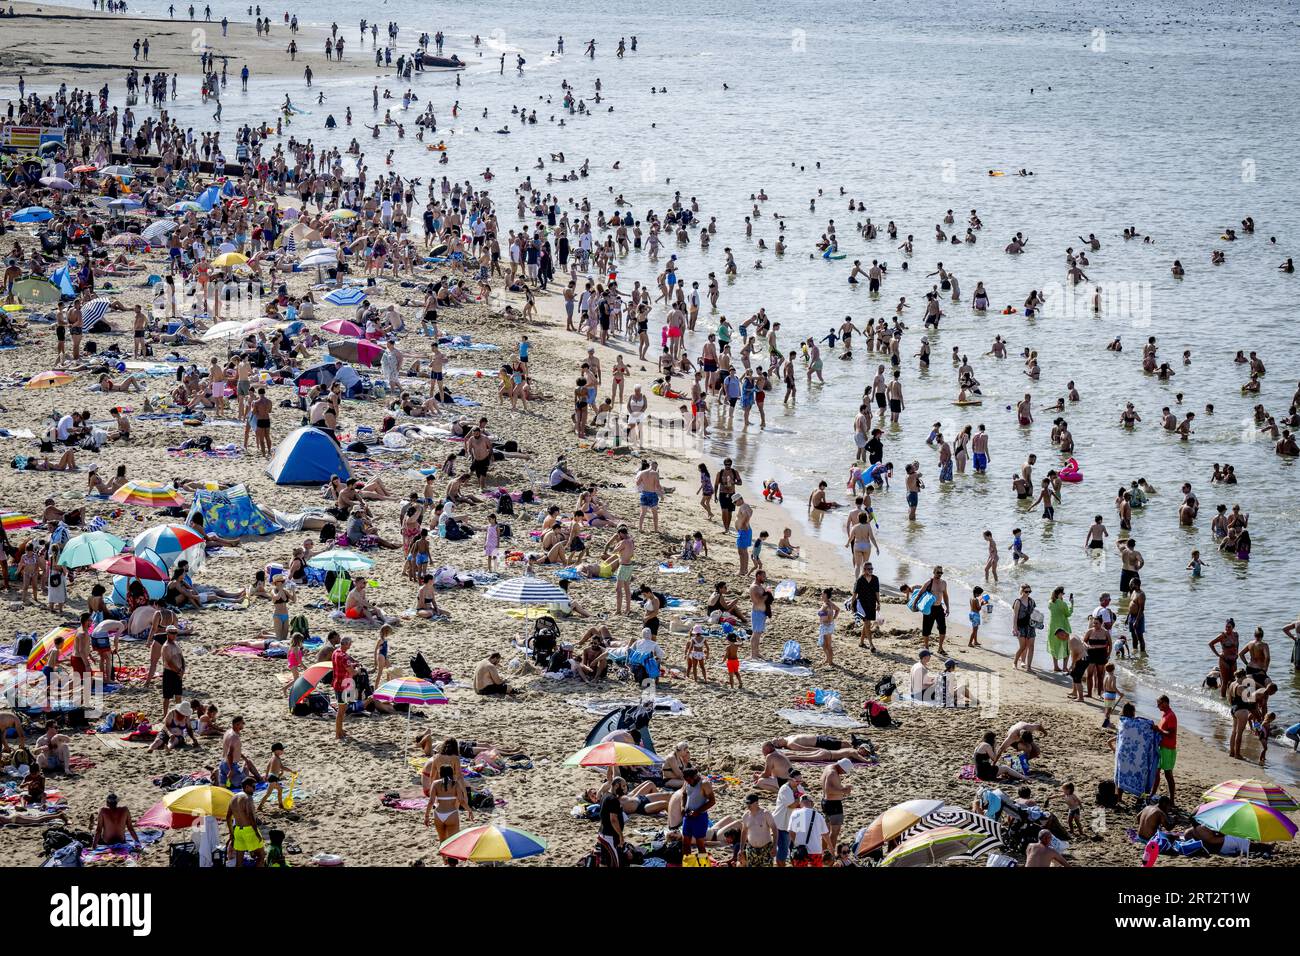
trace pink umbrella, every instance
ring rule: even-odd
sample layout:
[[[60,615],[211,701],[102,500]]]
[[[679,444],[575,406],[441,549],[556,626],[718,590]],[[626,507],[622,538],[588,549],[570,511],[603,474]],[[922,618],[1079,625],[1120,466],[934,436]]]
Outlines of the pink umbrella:
[[[349,320],[338,318],[325,322],[321,327],[322,331],[351,338],[364,338],[364,330]]]
[[[148,810],[140,817],[135,820],[136,825],[140,827],[149,827],[161,829],[182,829],[190,826],[196,817],[173,811],[167,807],[163,801],[159,801]]]

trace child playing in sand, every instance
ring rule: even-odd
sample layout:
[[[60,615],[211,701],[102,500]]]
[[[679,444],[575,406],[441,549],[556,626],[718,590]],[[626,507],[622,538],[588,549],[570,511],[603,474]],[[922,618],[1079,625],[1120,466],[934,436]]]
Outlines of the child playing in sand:
[[[799,549],[792,544],[791,538],[792,532],[790,528],[784,528],[783,534],[776,547],[776,555],[781,558],[793,559],[798,557]]]
[[[725,664],[728,675],[728,687],[736,687],[740,690],[744,690],[743,681],[740,675],[740,666],[739,647],[737,635],[733,632],[727,635],[724,656]]]
[[[978,641],[978,633],[981,622],[981,596],[985,593],[982,587],[977,586],[973,588],[969,604],[968,620],[971,626],[971,632],[968,647],[977,647],[981,646]]]
[[[264,775],[268,785],[257,807],[259,811],[273,792],[280,809],[285,809],[283,798],[284,794],[282,780],[292,772],[283,762],[284,747],[282,743],[277,742],[272,744],[271,750],[272,754]]]
[[[764,569],[763,568],[760,557],[762,548],[769,538],[769,533],[766,531],[761,531],[754,542],[751,550],[752,570],[752,574]]]
[[[1067,816],[1066,825],[1071,834],[1077,834],[1082,837],[1084,833],[1081,820],[1082,802],[1076,794],[1074,782],[1067,782],[1062,785],[1059,795],[1067,810]],[[1044,808],[1050,802],[1051,798],[1044,799]]]

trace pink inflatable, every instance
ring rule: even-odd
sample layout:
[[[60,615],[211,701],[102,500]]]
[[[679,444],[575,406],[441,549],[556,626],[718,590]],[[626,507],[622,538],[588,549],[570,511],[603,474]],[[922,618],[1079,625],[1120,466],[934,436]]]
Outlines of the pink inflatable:
[[[1083,481],[1083,476],[1079,469],[1077,462],[1072,456],[1059,472],[1059,476],[1062,481],[1075,483]]]

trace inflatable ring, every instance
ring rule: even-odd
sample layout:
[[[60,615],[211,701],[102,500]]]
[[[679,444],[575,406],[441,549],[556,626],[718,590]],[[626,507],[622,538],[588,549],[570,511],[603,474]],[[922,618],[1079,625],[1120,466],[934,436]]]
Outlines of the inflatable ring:
[[[1080,471],[1078,464],[1075,458],[1071,457],[1058,473],[1061,480],[1067,482],[1076,483],[1083,481],[1083,476]]]

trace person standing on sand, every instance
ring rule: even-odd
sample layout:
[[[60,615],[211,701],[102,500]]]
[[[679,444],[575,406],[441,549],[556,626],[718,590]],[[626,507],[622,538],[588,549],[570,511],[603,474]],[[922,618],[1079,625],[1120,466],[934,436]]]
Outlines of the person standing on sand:
[[[660,481],[656,463],[644,459],[635,477],[635,486],[639,494],[640,509],[638,527],[639,533],[644,533],[644,520],[648,513],[652,517],[653,529],[656,535],[659,531],[659,505],[663,491]]]
[[[1157,707],[1161,715],[1160,719],[1156,722],[1156,729],[1160,735],[1160,744],[1159,767],[1169,791],[1169,802],[1176,804],[1176,787],[1173,773],[1177,758],[1177,733],[1178,719],[1171,707],[1169,697],[1162,694],[1157,701]],[[1156,795],[1160,788],[1160,781],[1157,777],[1152,796]]]
[[[853,594],[855,611],[862,619],[859,647],[868,647],[872,653],[876,653],[873,638],[873,631],[880,604],[880,594],[879,579],[874,575],[872,562],[865,561],[855,582]]]
[[[946,635],[946,619],[950,610],[948,590],[943,578],[944,570],[942,566],[935,566],[931,578],[923,588],[933,595],[934,600],[929,611],[924,614],[922,620],[922,637],[924,648],[929,648],[931,632],[937,632],[937,649],[939,654],[945,654],[944,642]]]
[[[850,529],[847,536],[846,546],[851,550],[855,576],[860,575],[863,565],[869,562],[873,545],[878,547],[870,522],[869,514],[865,511],[858,513],[857,521]]]
[[[252,403],[252,415],[255,426],[255,439],[258,453],[269,458],[272,454],[271,429],[271,416],[272,402],[267,396],[265,387],[259,387],[257,392],[258,398]]]
[[[715,493],[719,506],[724,532],[729,532],[735,507],[736,488],[741,484],[741,478],[739,472],[732,466],[732,459],[726,458],[723,463],[723,468],[717,473],[715,482],[716,488]]]
[[[604,549],[604,557],[617,556],[619,563],[615,574],[616,588],[616,615],[632,614],[631,581],[635,571],[633,560],[635,544],[626,526],[620,525]]]
[[[764,570],[755,571],[754,582],[749,591],[751,603],[751,637],[750,660],[764,661],[761,651],[761,641],[768,624],[771,604],[771,593],[765,584],[766,576]]]
[[[345,740],[344,722],[347,711],[345,700],[352,679],[354,664],[349,652],[352,641],[351,636],[343,636],[331,656],[332,676],[332,686],[335,692],[336,704],[335,737],[339,741]]]
[[[751,522],[753,510],[740,495],[734,495],[733,502],[736,507],[735,515],[736,525],[736,547],[738,554],[740,573],[742,577],[747,577],[749,572],[749,550],[753,544],[753,533]]]

